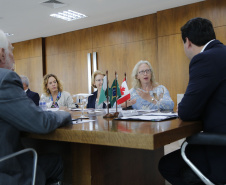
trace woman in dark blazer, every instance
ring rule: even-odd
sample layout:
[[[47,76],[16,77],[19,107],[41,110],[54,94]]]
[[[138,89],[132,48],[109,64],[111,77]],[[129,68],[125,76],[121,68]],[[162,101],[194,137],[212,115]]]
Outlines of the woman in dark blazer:
[[[91,108],[100,109],[107,108],[106,104],[105,103],[101,103],[99,106],[98,102],[99,104],[99,99],[101,90],[103,83],[103,79],[105,75],[104,73],[98,70],[96,71],[92,74],[92,86],[93,88],[97,88],[97,91],[92,92],[93,96],[89,96],[88,101],[87,108]]]

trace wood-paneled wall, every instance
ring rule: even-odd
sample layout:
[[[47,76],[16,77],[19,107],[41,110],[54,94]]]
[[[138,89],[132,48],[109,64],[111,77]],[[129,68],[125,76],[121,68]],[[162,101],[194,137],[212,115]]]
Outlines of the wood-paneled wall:
[[[226,0],[206,0],[206,1],[157,12],[157,13],[136,18],[121,21],[89,28],[45,38],[46,65],[42,67],[41,46],[42,46],[41,39],[36,39],[14,44],[15,50],[16,70],[19,74],[23,73],[30,78],[32,90],[39,92],[41,91],[39,84],[42,77],[42,68],[46,67],[46,72],[55,74],[63,81],[64,90],[68,91],[73,94],[82,92],[86,94],[88,90],[87,59],[87,53],[97,52],[98,69],[104,71],[109,70],[109,82],[111,86],[113,80],[115,71],[118,71],[119,83],[123,82],[124,72],[127,73],[129,89],[131,86],[131,75],[134,65],[140,60],[147,60],[151,63],[154,70],[157,81],[167,87],[176,105],[176,95],[185,92],[187,86],[189,75],[188,71],[189,61],[184,53],[183,44],[180,33],[180,28],[190,19],[194,17],[203,17],[211,20],[215,28],[217,39],[226,44]]]
[[[33,91],[37,92],[40,94],[42,91],[43,67],[42,46],[42,38],[37,38],[39,39],[35,39],[27,41],[16,43],[13,44],[14,48],[14,56],[16,67],[16,72],[20,75],[24,75],[28,77],[30,82],[29,88]]]

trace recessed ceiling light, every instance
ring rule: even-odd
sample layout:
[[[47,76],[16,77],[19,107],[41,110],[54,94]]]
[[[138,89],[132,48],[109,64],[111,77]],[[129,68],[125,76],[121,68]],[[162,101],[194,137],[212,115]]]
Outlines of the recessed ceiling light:
[[[70,10],[67,11],[59,12],[56,14],[51,14],[50,16],[57,18],[58,18],[68,21],[72,21],[78,19],[84,18],[87,17],[86,15]]]
[[[9,36],[13,36],[14,34],[9,33],[5,33],[5,35],[9,37]]]

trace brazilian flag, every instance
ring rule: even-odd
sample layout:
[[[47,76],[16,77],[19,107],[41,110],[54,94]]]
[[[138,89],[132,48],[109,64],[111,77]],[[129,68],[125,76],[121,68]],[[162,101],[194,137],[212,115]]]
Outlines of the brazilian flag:
[[[116,98],[118,99],[120,96],[121,98],[120,86],[119,88],[118,80],[116,85],[116,80],[114,80],[112,84],[111,89],[109,93],[110,100],[111,106],[112,108],[115,102],[116,102]],[[116,87],[117,89],[117,97],[116,96]]]

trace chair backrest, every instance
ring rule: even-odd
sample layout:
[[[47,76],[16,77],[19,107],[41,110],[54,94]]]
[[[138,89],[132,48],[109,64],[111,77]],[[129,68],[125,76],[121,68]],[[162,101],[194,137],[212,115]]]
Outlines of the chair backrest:
[[[33,154],[33,171],[32,176],[33,174],[32,181],[32,185],[35,185],[36,172],[37,166],[37,154],[35,150],[31,148],[26,148],[28,149],[24,149],[14,153],[8,155],[0,158],[0,162],[2,162],[6,160],[8,160],[19,155],[23,154],[27,152],[32,152]]]
[[[203,175],[199,169],[187,158],[185,151],[187,145],[206,145],[211,146],[209,145],[216,146],[226,146],[226,136],[225,134],[221,134],[209,133],[201,132],[199,133],[194,135],[187,138],[186,139],[182,145],[181,148],[181,153],[182,157],[184,160],[196,175],[207,185],[214,185],[207,177]]]

